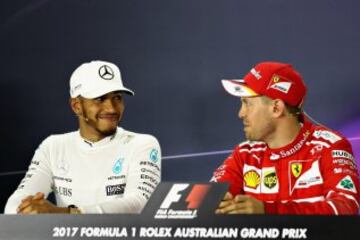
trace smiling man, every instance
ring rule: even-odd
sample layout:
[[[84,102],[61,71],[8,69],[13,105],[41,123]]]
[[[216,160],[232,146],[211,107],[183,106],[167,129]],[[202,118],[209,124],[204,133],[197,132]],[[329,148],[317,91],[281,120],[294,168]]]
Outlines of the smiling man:
[[[257,64],[242,80],[222,80],[223,85],[226,91],[233,95],[241,98],[241,106],[238,117],[243,121],[245,135],[247,140],[235,147],[234,151],[214,173],[212,181],[219,182],[228,182],[231,186],[215,213],[222,214],[357,214],[359,210],[359,182],[357,168],[350,143],[338,133],[324,127],[315,125],[306,119],[302,111],[302,107],[306,93],[306,87],[300,74],[289,64],[273,62],[265,62]]]
[[[20,214],[55,213],[139,213],[160,181],[161,171],[161,155],[159,143],[153,136],[126,131],[118,126],[125,109],[123,94],[134,95],[133,91],[123,86],[120,71],[115,64],[103,61],[94,61],[80,65],[73,73],[70,79],[70,106],[78,118],[79,126],[78,131],[57,135],[52,135],[43,141],[37,149],[26,174],[18,188],[9,199],[5,208],[5,213]],[[56,206],[46,199],[50,192],[54,192],[56,199]]]

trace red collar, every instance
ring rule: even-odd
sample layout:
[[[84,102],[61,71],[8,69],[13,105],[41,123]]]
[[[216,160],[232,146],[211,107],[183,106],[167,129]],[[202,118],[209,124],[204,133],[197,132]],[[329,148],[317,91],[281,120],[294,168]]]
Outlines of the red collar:
[[[270,152],[270,160],[277,160],[281,158],[285,158],[290,156],[298,152],[304,145],[309,136],[310,136],[311,132],[312,123],[306,119],[303,119],[303,125],[300,131],[295,139],[289,144],[283,147],[275,149],[267,148]]]

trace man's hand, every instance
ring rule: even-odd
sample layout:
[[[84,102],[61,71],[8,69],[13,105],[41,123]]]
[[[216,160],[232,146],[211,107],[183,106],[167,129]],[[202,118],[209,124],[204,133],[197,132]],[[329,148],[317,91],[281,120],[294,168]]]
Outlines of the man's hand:
[[[245,195],[237,195],[234,197],[229,193],[227,193],[224,198],[215,212],[217,214],[265,214],[264,206],[263,202],[256,199],[252,197]]]
[[[65,208],[57,207],[53,204],[47,200],[45,199],[45,195],[39,192],[34,195],[35,196],[32,195],[28,196],[22,200],[20,204],[17,209],[17,213],[20,214],[30,214],[49,213],[70,213],[68,208]]]
[[[231,206],[233,204],[233,200],[234,198],[230,192],[227,192],[224,197],[222,201],[220,202],[219,206],[215,211],[216,214],[220,214],[224,213],[223,210],[224,209],[227,207]]]

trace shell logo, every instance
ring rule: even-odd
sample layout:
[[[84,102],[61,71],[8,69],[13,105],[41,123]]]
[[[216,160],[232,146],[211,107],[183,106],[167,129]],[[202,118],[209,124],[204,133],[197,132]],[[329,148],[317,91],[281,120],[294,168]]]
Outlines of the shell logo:
[[[260,183],[260,178],[259,174],[255,171],[253,170],[247,171],[244,175],[245,186],[251,188],[256,189]]]

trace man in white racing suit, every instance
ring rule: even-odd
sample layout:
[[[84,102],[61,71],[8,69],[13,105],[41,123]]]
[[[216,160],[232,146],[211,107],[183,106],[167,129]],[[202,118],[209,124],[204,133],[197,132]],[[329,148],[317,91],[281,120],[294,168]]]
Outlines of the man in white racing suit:
[[[5,214],[68,213],[139,213],[144,206],[159,182],[161,177],[161,151],[158,141],[151,135],[133,133],[117,127],[124,113],[124,103],[123,94],[135,95],[133,91],[123,86],[119,69],[115,64],[103,61],[93,61],[81,65],[73,73],[70,79],[70,104],[73,111],[78,116],[79,126],[78,131],[57,135],[51,135],[42,142],[36,151],[26,174],[18,188],[9,198],[5,208]],[[50,192],[54,192],[56,199],[56,206],[46,199]]]

